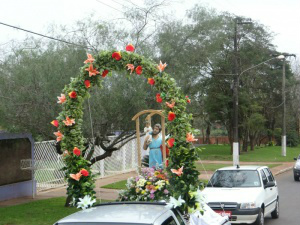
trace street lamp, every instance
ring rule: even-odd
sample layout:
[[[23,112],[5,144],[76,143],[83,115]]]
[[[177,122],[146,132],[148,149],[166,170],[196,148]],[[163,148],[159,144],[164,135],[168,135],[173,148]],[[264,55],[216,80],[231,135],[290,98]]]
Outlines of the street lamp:
[[[235,74],[235,84],[233,90],[234,91],[233,96],[234,101],[233,108],[234,115],[233,116],[233,141],[233,165],[235,166],[239,165],[239,146],[238,127],[238,96],[239,80],[240,76],[244,74],[246,72],[274,59],[285,59],[285,57],[284,55],[280,55],[275,57],[274,57],[262,62],[243,71],[239,74]]]

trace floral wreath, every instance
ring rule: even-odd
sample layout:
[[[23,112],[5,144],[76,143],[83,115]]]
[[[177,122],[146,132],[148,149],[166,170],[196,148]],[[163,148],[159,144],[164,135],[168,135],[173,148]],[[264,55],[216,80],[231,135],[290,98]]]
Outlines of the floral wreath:
[[[146,79],[146,82],[157,90],[156,101],[161,104],[162,108],[167,119],[166,129],[169,136],[167,141],[167,145],[170,150],[170,154],[166,164],[166,169],[169,174],[171,187],[170,194],[176,198],[182,197],[186,203],[182,205],[182,209],[186,212],[188,208],[195,208],[195,198],[188,193],[197,190],[199,173],[196,169],[194,162],[198,157],[197,149],[193,147],[192,142],[196,140],[192,135],[193,131],[190,123],[192,115],[186,113],[186,106],[191,103],[190,99],[181,92],[174,79],[164,71],[167,63],[157,65],[151,61],[135,53],[135,47],[130,44],[126,46],[126,51],[102,51],[98,55],[94,56],[87,54],[87,59],[84,61],[85,65],[81,68],[80,73],[76,78],[71,78],[71,83],[65,86],[61,94],[58,98],[58,103],[62,105],[62,110],[57,118],[51,122],[58,130],[54,133],[60,143],[63,154],[65,177],[68,183],[67,194],[73,201],[76,205],[82,197],[89,196],[93,201],[95,198],[94,183],[94,179],[91,173],[90,165],[89,161],[84,158],[84,152],[83,152],[85,140],[82,133],[83,115],[83,103],[85,99],[89,97],[89,91],[90,87],[95,86],[101,87],[103,79],[113,71],[117,72],[126,70],[130,76],[139,76],[143,75]]]

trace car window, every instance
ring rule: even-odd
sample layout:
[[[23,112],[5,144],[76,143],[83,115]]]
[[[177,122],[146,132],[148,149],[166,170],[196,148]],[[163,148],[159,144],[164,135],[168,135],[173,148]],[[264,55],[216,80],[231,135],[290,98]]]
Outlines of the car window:
[[[265,174],[263,170],[261,170],[260,173],[262,177],[263,183],[265,186],[267,184],[268,180],[267,181],[267,176]]]
[[[219,170],[215,172],[207,186],[208,187],[212,187],[210,186],[217,187],[260,187],[261,185],[260,179],[257,171],[253,170]]]
[[[270,170],[266,168],[264,169],[263,169],[269,181],[274,181],[274,178]]]
[[[175,220],[171,215],[167,220],[162,223],[162,225],[178,225]]]
[[[172,210],[176,217],[180,225],[185,225],[185,223],[179,212],[175,209]]]

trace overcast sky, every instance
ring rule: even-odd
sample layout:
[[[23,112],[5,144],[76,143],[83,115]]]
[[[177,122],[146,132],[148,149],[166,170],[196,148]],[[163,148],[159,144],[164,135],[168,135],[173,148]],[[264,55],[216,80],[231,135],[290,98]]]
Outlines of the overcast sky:
[[[95,18],[99,18],[107,20],[122,16],[122,11],[126,10],[123,6],[143,5],[143,0],[133,0],[9,0],[0,0],[0,22],[9,24],[31,30],[40,33],[47,33],[47,27],[51,24],[71,25],[76,21],[94,14]],[[168,13],[172,12],[178,18],[183,17],[186,10],[192,8],[196,3],[217,9],[219,11],[227,11],[237,15],[249,17],[269,27],[270,30],[276,34],[273,44],[277,46],[278,51],[293,53],[300,57],[300,0],[182,0],[178,0],[172,3],[170,7],[165,7]],[[26,35],[20,31],[0,25],[0,46],[13,39],[23,39]]]

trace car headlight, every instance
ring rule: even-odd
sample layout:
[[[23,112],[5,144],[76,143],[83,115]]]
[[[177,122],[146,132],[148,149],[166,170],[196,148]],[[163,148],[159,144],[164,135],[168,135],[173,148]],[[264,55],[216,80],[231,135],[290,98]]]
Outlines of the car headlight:
[[[300,169],[300,163],[297,162],[294,167],[296,169]]]
[[[251,209],[256,208],[256,206],[255,202],[248,202],[246,203],[241,203],[240,209]]]

